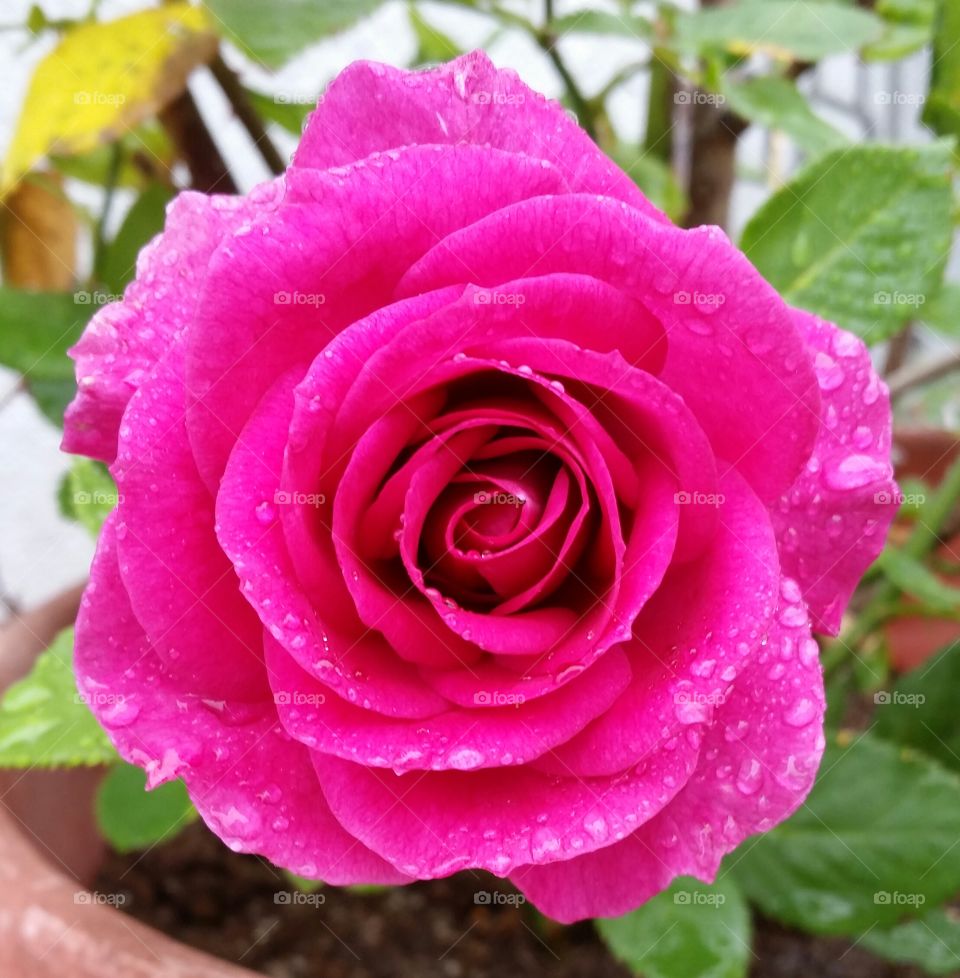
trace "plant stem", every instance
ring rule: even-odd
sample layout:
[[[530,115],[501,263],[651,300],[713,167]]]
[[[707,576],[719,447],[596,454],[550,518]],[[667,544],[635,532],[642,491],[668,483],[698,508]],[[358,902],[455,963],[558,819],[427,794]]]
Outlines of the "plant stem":
[[[110,215],[121,168],[123,157],[122,148],[120,142],[115,142],[111,147],[110,157],[104,187],[104,201],[94,231],[93,249],[92,282],[97,282],[105,256],[106,246],[106,227]]]
[[[284,172],[286,165],[281,155],[270,139],[262,120],[251,102],[236,73],[223,60],[222,55],[218,53],[210,65],[210,70],[223,91],[236,115],[253,141],[255,147],[272,173],[278,175]]]

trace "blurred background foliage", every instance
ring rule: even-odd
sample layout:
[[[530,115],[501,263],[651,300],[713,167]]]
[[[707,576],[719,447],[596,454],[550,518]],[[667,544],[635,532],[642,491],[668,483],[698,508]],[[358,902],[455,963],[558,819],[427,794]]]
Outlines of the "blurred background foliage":
[[[960,574],[960,452],[957,444],[960,288],[948,275],[956,229],[956,140],[960,133],[960,4],[954,0],[745,0],[734,2],[493,0],[415,0],[403,8],[415,44],[411,65],[429,65],[478,46],[495,52],[505,39],[519,38],[540,53],[567,108],[652,200],[685,226],[723,225],[787,300],[835,321],[865,339],[886,376],[897,408],[896,458],[902,489],[901,510],[886,549],[865,577],[837,639],[822,643],[829,696],[828,749],[816,788],[792,820],[731,854],[713,888],[683,880],[636,912],[597,926],[615,954],[630,967],[654,978],[740,978],[751,967],[751,908],[799,929],[853,938],[879,956],[914,963],[932,975],[960,970]],[[0,168],[0,362],[17,373],[12,395],[26,390],[54,426],[76,387],[67,351],[93,313],[120,295],[135,273],[137,251],[163,226],[165,205],[182,188],[231,194],[250,186],[223,148],[195,92],[224,103],[246,133],[244,173],[280,173],[330,72],[295,90],[278,81],[287,65],[317,44],[379,13],[380,0],[210,0],[164,3],[116,15],[94,1],[78,17],[55,17],[35,3],[22,21],[0,24],[33,59],[32,74]],[[66,631],[0,705],[0,767],[112,764],[97,805],[102,832],[121,851],[165,838],[194,816],[179,784],[144,796],[142,774],[121,764],[72,686],[70,633]],[[109,473],[97,463],[77,461],[58,494],[62,512],[95,534],[117,498]],[[761,187],[760,204],[738,219],[735,204],[747,184]],[[761,139],[760,164],[745,162],[744,142]],[[889,110],[884,134],[864,104]],[[840,56],[854,69],[844,78],[830,68]],[[897,130],[904,113],[913,118],[910,139]]]

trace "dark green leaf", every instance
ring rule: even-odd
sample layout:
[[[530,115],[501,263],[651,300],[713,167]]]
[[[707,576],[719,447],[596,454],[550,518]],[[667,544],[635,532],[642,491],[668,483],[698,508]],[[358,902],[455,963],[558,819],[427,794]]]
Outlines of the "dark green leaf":
[[[101,265],[96,271],[97,277],[111,293],[119,295],[135,274],[136,259],[140,249],[162,230],[165,220],[166,206],[175,193],[161,184],[152,184],[133,203],[113,241],[105,248]]]
[[[941,135],[960,136],[960,5],[952,0],[943,0],[938,6],[938,14],[935,26],[931,66],[930,89],[923,116],[924,121]]]
[[[95,807],[98,824],[104,837],[117,852],[126,852],[146,848],[158,842],[171,838],[198,816],[181,781],[175,780],[161,785],[149,792],[145,790],[145,774],[140,768],[125,763],[114,766],[102,783],[97,794]]]
[[[652,26],[649,21],[641,17],[629,13],[617,14],[599,10],[582,10],[554,19],[550,26],[552,33],[559,37],[569,34],[591,34],[612,36],[631,37],[641,40],[649,40],[652,36]]]
[[[281,93],[270,95],[247,89],[247,94],[260,116],[269,121],[276,123],[294,135],[299,136],[303,129],[306,118],[316,107],[317,101],[315,97],[302,97],[287,93]]]
[[[925,753],[951,768],[960,769],[960,725],[958,721],[957,692],[960,688],[960,643],[953,643],[916,669],[902,676],[891,690],[874,694],[877,703],[875,732],[878,736]]]
[[[936,908],[919,918],[901,923],[888,930],[874,928],[860,938],[858,943],[875,954],[895,961],[917,964],[926,972],[933,975],[955,974],[960,968],[960,914],[953,908]]]
[[[828,318],[874,342],[893,336],[938,291],[952,240],[951,149],[946,141],[922,147],[857,146],[832,152],[820,158],[770,198],[757,212],[744,230],[741,244],[750,259],[789,302]]]
[[[596,920],[596,927],[614,955],[637,973],[649,978],[741,978],[747,973],[751,936],[749,912],[739,889],[728,876],[709,886],[693,879],[680,877],[668,888],[634,911],[618,918]]]
[[[748,844],[731,869],[747,896],[766,914],[813,932],[857,935],[874,926],[891,926],[906,915],[951,897],[960,887],[960,778],[934,761],[869,735],[841,735],[828,746],[818,779],[808,799],[788,821]]]
[[[62,424],[63,409],[75,393],[73,364],[66,354],[67,349],[77,340],[85,324],[97,307],[98,297],[88,292],[66,293],[43,293],[0,287],[0,363],[23,374],[26,385],[42,410],[55,423]]]

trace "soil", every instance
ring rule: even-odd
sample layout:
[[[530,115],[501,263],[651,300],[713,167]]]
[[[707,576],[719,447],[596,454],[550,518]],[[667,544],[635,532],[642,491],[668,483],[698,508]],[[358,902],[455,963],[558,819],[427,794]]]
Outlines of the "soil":
[[[99,893],[123,895],[122,909],[142,921],[194,947],[273,978],[540,978],[629,978],[630,972],[610,956],[589,923],[563,927],[545,920],[528,905],[521,905],[508,883],[480,872],[399,888],[324,888],[311,894],[296,889],[281,871],[257,857],[233,853],[198,822],[174,839],[142,853],[109,856],[94,887]],[[842,939],[815,938],[760,919],[756,921],[751,978],[924,978],[919,970],[887,963]]]

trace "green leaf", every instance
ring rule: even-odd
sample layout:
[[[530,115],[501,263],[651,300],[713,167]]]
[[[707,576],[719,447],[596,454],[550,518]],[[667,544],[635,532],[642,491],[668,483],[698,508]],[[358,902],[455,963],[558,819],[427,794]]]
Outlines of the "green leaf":
[[[604,11],[590,9],[571,13],[553,20],[550,25],[550,32],[559,37],[569,34],[591,34],[605,36],[616,36],[631,37],[641,40],[649,40],[653,35],[652,24],[644,18],[629,13],[617,14]]]
[[[920,311],[920,317],[924,324],[945,335],[955,337],[960,336],[960,284],[947,282],[931,300],[923,305]]]
[[[920,751],[956,770],[960,770],[960,726],[957,722],[957,691],[960,687],[960,643],[952,643],[926,661],[923,665],[901,677],[890,691],[874,694],[877,705],[874,732],[880,737]]]
[[[895,547],[891,546],[884,550],[876,562],[890,581],[902,591],[917,599],[930,612],[952,612],[960,609],[960,589],[951,587],[943,582],[921,561],[914,558]]]
[[[462,53],[457,44],[449,37],[435,28],[424,19],[416,5],[410,4],[408,8],[408,13],[411,26],[417,39],[418,49],[413,62],[418,65],[440,63],[454,59]]]
[[[699,54],[725,50],[737,55],[764,53],[782,60],[814,61],[833,53],[855,50],[879,38],[883,29],[881,21],[869,12],[839,3],[808,0],[764,0],[764,2],[740,3],[720,8],[707,8],[677,17],[674,43],[682,50]]]
[[[633,180],[650,201],[667,213],[674,220],[679,220],[686,208],[687,201],[684,192],[669,166],[657,157],[639,147],[631,146],[618,142],[611,151],[612,158]]]
[[[39,656],[31,673],[11,686],[0,701],[0,767],[24,768],[29,767],[45,768],[112,763],[117,760],[117,753],[76,689],[72,667],[73,630],[68,629],[60,633],[52,646]]]
[[[895,334],[939,288],[952,239],[950,171],[951,147],[946,141],[921,147],[858,146],[834,151],[819,158],[771,197],[754,215],[743,232],[741,244],[748,257],[789,302],[834,321],[874,343]]]
[[[749,121],[771,129],[781,130],[789,135],[802,147],[816,154],[845,145],[848,139],[840,132],[814,114],[807,101],[789,79],[773,76],[759,76],[740,82],[725,80],[721,90],[732,110]]]
[[[181,781],[175,779],[147,792],[145,772],[133,765],[121,763],[113,767],[99,787],[95,803],[95,811],[99,827],[104,837],[117,852],[128,852],[149,847],[156,843],[170,838],[196,818],[197,814]]]
[[[952,897],[960,885],[960,777],[929,759],[864,733],[851,741],[852,734],[841,734],[827,749],[816,784],[807,800],[789,820],[746,846],[731,870],[748,897],[767,915],[816,933],[856,935],[874,926],[890,926],[909,913]]]
[[[923,121],[941,135],[960,136],[960,4],[945,0],[938,5],[938,15],[935,27],[932,53],[930,89],[923,115]]]
[[[104,463],[87,459],[77,459],[62,479],[58,492],[58,497],[61,513],[66,517],[79,523],[94,535],[98,535],[106,518],[117,504],[118,496],[116,486]]]
[[[858,944],[875,954],[894,961],[917,964],[929,974],[936,975],[955,973],[960,969],[960,915],[954,908],[937,908],[921,917],[901,923],[888,930],[874,928],[860,938]]]
[[[96,271],[96,277],[113,293],[119,296],[125,287],[134,277],[137,256],[142,247],[163,229],[166,213],[166,206],[174,195],[174,191],[160,184],[151,184],[134,202],[127,213],[121,226],[113,240],[105,249],[100,267]]]
[[[204,4],[219,27],[247,54],[267,67],[278,67],[309,45],[350,26],[375,10],[383,0],[286,0],[279,11],[276,5],[258,0],[204,0]]]
[[[634,911],[618,918],[595,920],[596,927],[614,955],[637,973],[649,978],[743,978],[747,973],[751,937],[749,911],[737,886],[728,876],[709,886],[691,878],[680,877],[670,887]]]
[[[43,411],[54,423],[62,424],[63,409],[75,393],[73,362],[66,355],[67,349],[77,340],[96,306],[90,293],[80,292],[74,294],[37,292],[0,287],[0,363],[17,371],[23,375],[28,388]]]
[[[301,135],[307,116],[316,108],[317,97],[296,96],[288,93],[279,93],[271,95],[247,89],[247,94],[258,114],[268,121],[276,123],[295,136]]]

